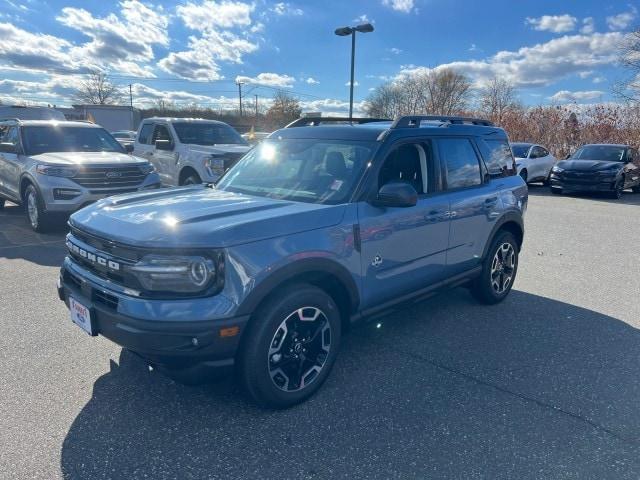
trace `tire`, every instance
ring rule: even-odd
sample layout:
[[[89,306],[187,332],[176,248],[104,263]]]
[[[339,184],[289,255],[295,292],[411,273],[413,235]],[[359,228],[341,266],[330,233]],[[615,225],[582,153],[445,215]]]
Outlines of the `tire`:
[[[546,178],[542,180],[543,187],[544,186],[549,186],[550,184],[550,177],[551,173],[549,171],[549,173],[546,177]]]
[[[263,407],[279,409],[290,407],[307,399],[319,389],[328,376],[337,356],[341,337],[341,326],[340,313],[336,304],[328,294],[319,288],[305,284],[295,284],[276,292],[254,315],[250,324],[243,337],[239,358],[239,379],[244,389],[252,400]],[[310,353],[315,359],[314,363],[306,357]]]
[[[609,193],[610,198],[616,199],[620,199],[622,197],[624,188],[624,183],[622,182],[617,182],[614,187],[613,191]]]
[[[528,173],[526,169],[523,169],[520,173],[520,175],[526,184],[527,182],[528,184]]]
[[[53,227],[54,221],[53,216],[45,211],[42,199],[36,188],[30,184],[26,189],[24,193],[24,200],[23,202],[27,219],[32,229],[40,234],[48,231]]]
[[[0,211],[4,209],[5,204],[6,200],[2,198],[0,198]]]
[[[480,303],[487,304],[495,304],[504,300],[510,291],[516,278],[518,263],[518,257],[519,251],[517,241],[512,233],[502,230],[497,233],[492,242],[486,256],[483,262],[481,274],[474,280],[471,287],[471,291],[473,295]]]
[[[555,188],[553,187],[550,189],[552,194],[559,195],[561,195],[563,193],[561,188]]]
[[[192,185],[200,184],[203,182],[202,181],[199,176],[196,172],[191,172],[184,178],[183,178],[180,184],[181,186]]]
[[[633,187],[632,188],[632,192],[635,193],[640,193],[640,185]]]

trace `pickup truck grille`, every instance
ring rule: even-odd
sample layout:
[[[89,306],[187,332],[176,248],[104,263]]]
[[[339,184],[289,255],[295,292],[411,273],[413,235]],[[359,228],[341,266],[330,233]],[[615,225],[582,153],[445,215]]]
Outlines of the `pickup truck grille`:
[[[85,167],[71,179],[82,186],[90,189],[94,193],[103,193],[120,192],[127,189],[131,191],[140,185],[146,177],[138,165],[116,166],[118,167],[102,166],[95,166]]]

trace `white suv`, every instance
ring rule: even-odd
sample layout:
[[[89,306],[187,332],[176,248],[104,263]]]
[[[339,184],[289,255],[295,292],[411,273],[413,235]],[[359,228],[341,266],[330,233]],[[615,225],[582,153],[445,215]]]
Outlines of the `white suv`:
[[[510,143],[515,160],[518,174],[523,178],[526,183],[542,181],[544,184],[548,184],[551,170],[558,161],[547,149],[540,145],[529,143]]]
[[[223,173],[237,162],[251,147],[238,132],[226,123],[212,120],[180,118],[161,118],[156,117],[145,119],[140,125],[134,146],[134,154],[147,159],[154,165],[164,185],[183,185],[206,182],[215,182]]]

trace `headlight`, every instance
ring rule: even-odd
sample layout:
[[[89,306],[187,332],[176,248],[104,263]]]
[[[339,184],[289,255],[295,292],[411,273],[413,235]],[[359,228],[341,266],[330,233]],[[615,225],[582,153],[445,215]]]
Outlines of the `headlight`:
[[[69,178],[73,177],[77,174],[77,170],[73,168],[67,167],[61,167],[42,165],[37,165],[36,169],[37,173],[44,175],[60,177],[65,177]]]
[[[155,171],[155,167],[150,163],[146,163],[148,164],[144,164],[139,167],[140,170],[143,175],[147,175]]]
[[[552,169],[552,172],[556,173],[560,173],[564,171],[564,169],[558,166],[554,166]]]
[[[212,155],[207,157],[204,162],[204,166],[209,169],[212,175],[220,176],[225,173],[224,157],[217,155]]]
[[[143,289],[152,292],[168,292],[192,294],[202,292],[215,285],[221,286],[222,276],[220,269],[221,255],[216,260],[202,256],[173,256],[152,254],[144,257],[137,263],[127,269],[137,279]]]

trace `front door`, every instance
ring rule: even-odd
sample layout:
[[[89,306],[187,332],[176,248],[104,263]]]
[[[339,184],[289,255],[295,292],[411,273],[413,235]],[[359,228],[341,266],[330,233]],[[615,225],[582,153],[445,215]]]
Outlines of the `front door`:
[[[153,161],[160,176],[163,183],[169,185],[178,185],[178,177],[176,155],[174,151],[175,143],[169,130],[167,125],[157,123],[154,129],[152,140],[153,152]],[[168,140],[172,146],[171,150],[161,150],[155,147],[156,140]]]
[[[19,140],[18,127],[14,126],[4,127],[0,134],[0,143],[12,144],[16,149],[16,153],[0,152],[0,189],[5,195],[13,198],[19,201],[19,180],[21,171],[22,161],[19,154],[20,144]]]
[[[436,191],[437,177],[431,140],[397,144],[386,157],[373,182],[375,192],[387,182],[398,181],[410,183],[419,194],[416,206],[404,208],[377,207],[365,202],[358,203],[358,215],[360,228],[363,289],[362,308],[365,309],[422,289],[443,278],[446,259],[446,250],[449,236],[448,201]]]

